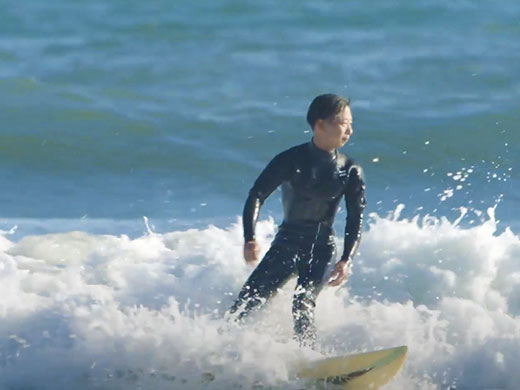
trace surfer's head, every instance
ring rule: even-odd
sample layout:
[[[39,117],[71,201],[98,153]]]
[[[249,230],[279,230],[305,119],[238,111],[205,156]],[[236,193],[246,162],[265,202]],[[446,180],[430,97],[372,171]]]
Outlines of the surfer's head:
[[[353,133],[352,124],[352,114],[350,108],[350,99],[334,94],[324,94],[316,97],[312,102],[309,107],[307,115],[307,121],[313,130],[315,143],[322,148],[330,150],[339,148],[345,144]]]

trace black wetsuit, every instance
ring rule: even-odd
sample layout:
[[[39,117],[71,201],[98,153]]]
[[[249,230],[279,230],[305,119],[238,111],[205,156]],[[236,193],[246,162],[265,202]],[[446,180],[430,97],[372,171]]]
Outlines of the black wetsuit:
[[[295,333],[301,343],[313,345],[315,338],[315,330],[313,318],[316,298],[322,286],[325,271],[327,267],[336,257],[333,223],[341,198],[345,196],[347,215],[344,239],[344,248],[341,259],[350,259],[355,253],[361,237],[363,216],[365,205],[365,187],[361,167],[348,157],[336,150],[329,152],[319,148],[311,141],[290,148],[276,155],[259,176],[250,190],[243,211],[244,238],[246,242],[255,239],[255,227],[261,204],[281,184],[284,218],[270,248],[244,285],[230,311],[232,313],[239,311],[237,319],[243,318],[253,309],[273,295],[279,287],[293,275],[298,274],[297,286],[293,301],[293,313],[295,324]]]

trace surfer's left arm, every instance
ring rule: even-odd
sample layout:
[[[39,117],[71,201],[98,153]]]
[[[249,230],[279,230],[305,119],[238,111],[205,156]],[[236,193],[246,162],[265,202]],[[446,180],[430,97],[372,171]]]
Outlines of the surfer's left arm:
[[[356,252],[361,239],[363,219],[363,213],[366,205],[365,192],[365,183],[361,167],[354,163],[349,170],[349,177],[346,188],[345,195],[347,214],[344,238],[344,249],[341,258],[336,264],[335,270],[332,272],[329,284],[336,286],[342,283],[346,276],[348,266]]]

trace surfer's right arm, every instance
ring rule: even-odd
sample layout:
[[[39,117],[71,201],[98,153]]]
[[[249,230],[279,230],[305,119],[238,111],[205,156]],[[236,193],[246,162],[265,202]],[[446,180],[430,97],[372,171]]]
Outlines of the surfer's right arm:
[[[279,185],[284,181],[290,179],[291,165],[288,151],[284,151],[275,156],[261,173],[250,190],[243,209],[243,227],[245,244],[244,249],[244,254],[247,261],[246,250],[251,253],[256,245],[255,228],[258,218],[260,209],[264,202]]]

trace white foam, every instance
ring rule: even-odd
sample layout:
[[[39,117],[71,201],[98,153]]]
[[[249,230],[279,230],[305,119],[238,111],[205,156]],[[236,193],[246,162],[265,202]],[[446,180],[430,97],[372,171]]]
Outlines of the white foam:
[[[0,383],[3,388],[36,387],[40,389],[73,388],[194,388],[223,389],[243,387],[301,388],[305,385],[291,377],[291,367],[298,359],[316,357],[316,352],[299,349],[292,339],[291,297],[295,282],[291,280],[262,311],[254,314],[243,327],[227,322],[223,317],[251,270],[242,260],[242,221],[238,220],[224,229],[216,226],[159,234],[148,228],[148,234],[134,239],[127,236],[99,235],[76,231],[23,237],[19,242],[10,241],[8,231],[0,234]],[[406,219],[399,216],[404,206],[400,205],[390,217],[371,214],[349,282],[341,288],[325,288],[318,298],[316,316],[320,349],[331,355],[343,354],[401,345],[409,345],[409,354],[405,368],[387,389],[443,389],[455,384],[459,387],[513,389],[520,380],[520,373],[516,368],[520,351],[520,241],[509,229],[497,235],[493,209],[489,209],[487,219],[472,228],[461,228],[458,223],[426,216]],[[258,222],[257,231],[263,256],[275,232],[276,223],[272,218]]]

